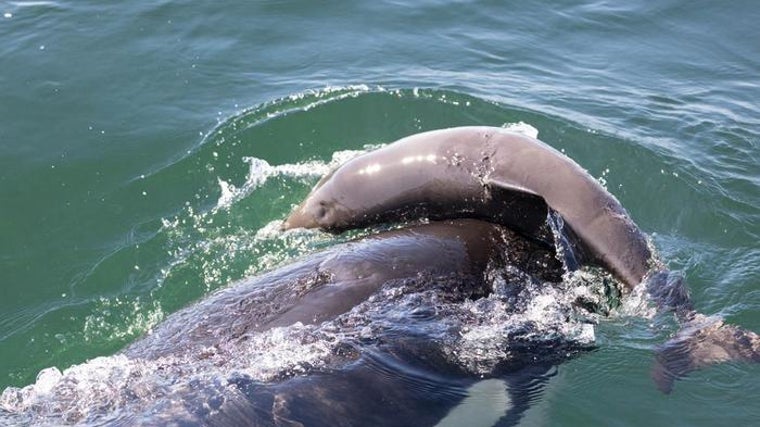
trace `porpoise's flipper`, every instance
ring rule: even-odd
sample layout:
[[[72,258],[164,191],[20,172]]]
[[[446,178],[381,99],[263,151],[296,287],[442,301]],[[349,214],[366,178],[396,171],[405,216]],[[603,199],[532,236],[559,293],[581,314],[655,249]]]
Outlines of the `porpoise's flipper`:
[[[719,317],[709,317],[695,313],[693,319],[689,322],[678,332],[676,336],[656,349],[656,361],[652,372],[652,376],[659,390],[666,394],[672,391],[676,379],[682,378],[691,372],[714,364],[731,361],[753,362],[760,363],[760,336],[753,332],[734,325],[727,324]]]
[[[652,372],[652,377],[659,389],[666,394],[672,391],[676,379],[682,378],[693,371],[727,361],[760,362],[760,336],[753,332],[734,325],[726,324],[720,316],[707,316],[694,310],[684,278],[680,273],[666,270],[653,273],[646,280],[647,290],[651,298],[657,304],[659,312],[673,312],[681,327],[674,337],[656,348],[656,360]]]

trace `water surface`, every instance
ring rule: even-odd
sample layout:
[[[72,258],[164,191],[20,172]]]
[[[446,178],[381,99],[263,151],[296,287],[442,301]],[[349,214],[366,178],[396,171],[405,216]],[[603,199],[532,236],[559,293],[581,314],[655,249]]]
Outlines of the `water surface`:
[[[0,2],[0,381],[0,388],[32,384],[41,368],[63,368],[118,351],[173,312],[236,279],[256,274],[337,241],[328,236],[290,240],[257,238],[268,223],[283,218],[316,181],[336,151],[358,150],[423,130],[458,125],[529,122],[543,140],[574,158],[618,197],[642,229],[651,234],[664,262],[686,275],[698,310],[759,331],[760,221],[760,120],[758,114],[760,63],[760,10],[751,2],[671,2],[567,2],[506,5],[490,1],[356,2],[327,6],[304,1],[214,3],[180,2],[138,2],[116,5],[87,1]],[[601,323],[596,330],[598,349],[561,364],[524,422],[548,425],[749,424],[758,418],[759,366],[723,364],[688,377],[666,398],[654,388],[649,378],[653,347],[673,332],[672,326],[623,315]],[[265,167],[257,158],[276,168],[262,186],[252,184],[252,166]],[[278,170],[276,165],[296,165],[298,170]]]

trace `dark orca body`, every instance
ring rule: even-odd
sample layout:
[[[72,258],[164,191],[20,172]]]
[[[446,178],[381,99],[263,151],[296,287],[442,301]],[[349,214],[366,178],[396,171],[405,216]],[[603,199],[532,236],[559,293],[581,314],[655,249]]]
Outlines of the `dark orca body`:
[[[460,284],[458,291],[470,293],[473,297],[487,295],[489,285],[483,276],[490,263],[514,265],[541,281],[561,281],[562,268],[552,249],[523,238],[501,226],[480,221],[463,219],[420,225],[382,233],[331,248],[260,276],[242,281],[208,297],[199,303],[173,314],[150,334],[126,349],[124,353],[131,357],[152,358],[215,345],[221,340],[231,341],[246,335],[296,323],[313,324],[333,319],[357,306],[388,282],[408,280],[431,281],[449,281]]]
[[[235,283],[174,314],[116,356],[105,358],[88,370],[89,362],[78,367],[85,377],[65,373],[30,409],[44,412],[15,414],[9,421],[16,424],[84,423],[89,425],[350,426],[435,426],[466,398],[470,389],[485,379],[495,380],[506,402],[491,419],[501,425],[514,425],[543,388],[555,364],[589,346],[560,340],[547,351],[529,340],[494,358],[487,373],[475,372],[450,351],[465,329],[478,326],[492,310],[474,308],[494,291],[494,274],[516,275],[518,281],[502,281],[502,286],[522,286],[524,279],[539,285],[560,281],[564,270],[552,248],[523,237],[499,225],[466,219],[410,226],[337,245],[264,274]],[[105,380],[92,387],[80,388],[94,375]],[[261,360],[277,362],[271,371],[260,371]],[[304,357],[299,348],[316,348],[315,357]],[[71,400],[82,391],[89,395]],[[303,357],[290,364],[289,357]]]
[[[267,426],[290,425],[317,426],[436,426],[468,396],[468,389],[480,381],[471,375],[449,371],[456,368],[444,360],[436,360],[434,348],[426,349],[418,343],[409,343],[402,339],[387,347],[368,353],[342,370],[297,377],[275,384],[262,384],[242,378],[232,380],[239,394],[229,400],[226,408],[204,419],[206,425],[244,425]],[[546,383],[556,372],[556,368],[548,362],[520,366],[497,376],[495,392],[505,395],[504,407],[496,408],[497,414],[486,414],[487,426],[516,426],[532,402],[541,394]],[[467,425],[484,425],[482,420],[469,419]],[[413,353],[404,355],[404,345],[413,347]],[[480,410],[495,410],[486,406]]]
[[[414,289],[434,291],[441,300],[455,303],[486,297],[493,287],[486,272],[510,266],[541,282],[559,282],[564,271],[552,248],[524,238],[499,225],[465,219],[413,226],[338,245],[265,274],[234,284],[172,315],[148,335],[123,351],[129,358],[147,360],[180,357],[190,364],[230,350],[230,344],[244,341],[276,328],[329,322],[359,306],[385,286],[402,283]],[[151,415],[129,418],[132,424],[214,425],[397,426],[433,426],[466,397],[468,388],[482,379],[447,357],[440,343],[412,332],[390,330],[368,341],[348,342],[334,351],[326,368],[307,370],[307,375],[282,374],[266,382],[244,374],[231,374],[222,385],[201,382],[180,392],[181,406],[163,410],[150,409]],[[565,351],[537,357],[534,348],[510,357],[493,370],[492,375],[505,383],[501,391],[510,402],[496,418],[502,426],[515,424],[552,374],[552,364],[586,347],[561,343]],[[422,306],[419,316],[446,316],[445,312],[430,314],[434,308]],[[343,320],[339,328],[351,329],[351,320]]]

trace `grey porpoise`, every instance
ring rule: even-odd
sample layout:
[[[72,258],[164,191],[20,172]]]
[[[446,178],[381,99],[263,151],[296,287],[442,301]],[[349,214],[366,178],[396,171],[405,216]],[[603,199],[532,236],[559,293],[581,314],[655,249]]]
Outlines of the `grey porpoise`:
[[[632,220],[619,201],[573,160],[539,140],[501,128],[474,126],[436,130],[408,136],[381,148],[352,159],[326,175],[284,222],[283,228],[320,228],[327,231],[338,232],[384,222],[409,221],[424,217],[435,219],[471,217],[503,224],[537,240],[547,240],[547,225],[558,220],[563,223],[554,225],[561,235],[548,236],[562,246],[569,242],[569,248],[581,261],[600,265],[621,281],[628,293],[645,279],[647,290],[661,312],[674,312],[682,327],[676,337],[659,347],[653,377],[659,389],[668,394],[672,389],[674,380],[704,366],[731,360],[760,362],[760,335],[724,322],[718,317],[708,317],[694,310],[683,276],[658,267],[648,247],[645,235]]]
[[[301,227],[340,231],[378,223],[417,218],[423,216],[435,219],[473,217],[503,224],[530,236],[545,240],[547,209],[556,211],[579,243],[588,260],[609,270],[630,290],[643,280],[648,271],[651,256],[645,237],[618,201],[573,160],[537,139],[495,127],[459,127],[421,133],[404,138],[386,146],[348,161],[321,180],[305,200],[285,221],[284,229]]]

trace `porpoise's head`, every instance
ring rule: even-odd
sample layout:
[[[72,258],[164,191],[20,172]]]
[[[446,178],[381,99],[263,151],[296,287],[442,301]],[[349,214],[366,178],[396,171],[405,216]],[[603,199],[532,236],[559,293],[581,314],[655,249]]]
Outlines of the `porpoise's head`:
[[[356,218],[363,216],[356,209],[355,203],[349,203],[345,195],[351,194],[346,186],[345,174],[338,168],[329,173],[320,180],[301,204],[294,209],[282,225],[283,230],[298,228],[318,228],[329,231],[338,232],[355,226]]]
[[[282,229],[305,228],[318,228],[332,232],[341,232],[350,229],[359,228],[389,219],[400,220],[408,209],[427,197],[420,196],[428,186],[429,181],[438,182],[430,177],[430,173],[422,164],[406,161],[391,150],[378,150],[354,158],[333,170],[321,179],[305,199],[290,215],[283,224]]]
[[[282,225],[282,229],[286,230],[296,228],[322,228],[329,224],[334,220],[336,203],[333,197],[327,197],[331,193],[323,188],[328,179],[335,171],[323,177],[301,204],[294,209]]]

